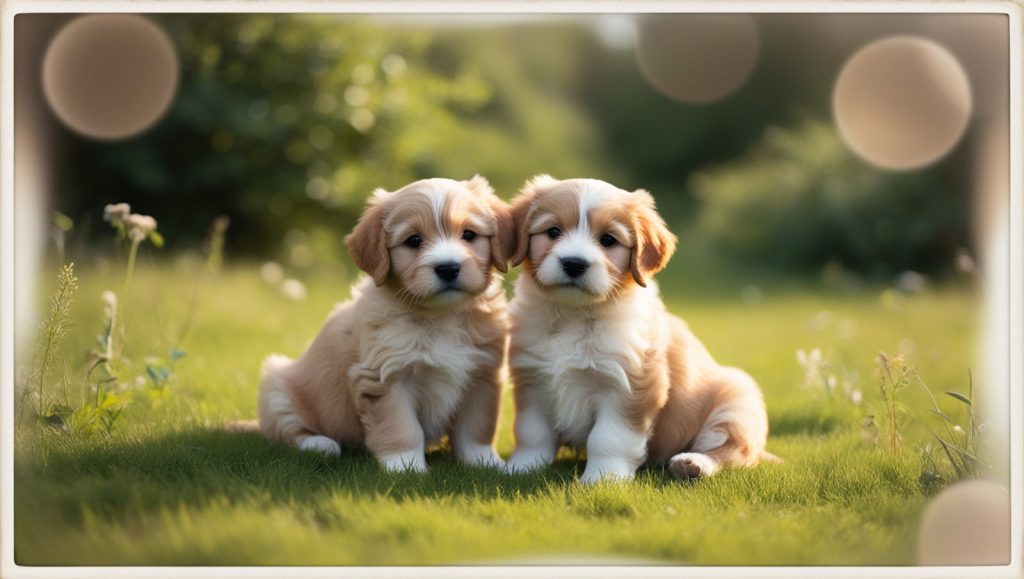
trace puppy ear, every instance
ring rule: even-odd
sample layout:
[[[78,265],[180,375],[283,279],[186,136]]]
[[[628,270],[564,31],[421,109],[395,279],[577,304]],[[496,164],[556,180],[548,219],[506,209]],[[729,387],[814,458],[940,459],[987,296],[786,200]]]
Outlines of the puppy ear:
[[[471,179],[463,182],[466,186],[485,201],[494,215],[496,222],[496,233],[490,237],[490,246],[491,262],[494,267],[504,274],[508,271],[508,262],[514,249],[515,239],[514,229],[508,205],[497,196],[487,180],[478,174]]]
[[[386,236],[384,230],[384,219],[386,214],[383,199],[386,195],[385,191],[378,189],[373,194],[367,206],[354,229],[345,239],[350,254],[358,267],[370,275],[377,287],[384,284],[390,271],[390,256],[386,243]]]
[[[510,213],[515,233],[515,243],[511,258],[511,266],[518,266],[525,260],[529,249],[529,232],[528,228],[532,206],[537,196],[543,192],[551,189],[558,184],[558,180],[546,174],[536,176],[526,183],[517,197],[512,201]]]
[[[630,257],[631,272],[636,283],[645,288],[647,279],[665,267],[675,250],[677,238],[668,229],[664,221],[656,211],[654,199],[647,191],[641,189],[632,193],[634,204],[634,232],[636,241]]]
[[[512,216],[508,205],[496,196],[492,196],[491,207],[496,219],[497,225],[496,234],[491,237],[491,262],[501,273],[506,273],[509,268],[509,261],[516,247],[516,234]]]

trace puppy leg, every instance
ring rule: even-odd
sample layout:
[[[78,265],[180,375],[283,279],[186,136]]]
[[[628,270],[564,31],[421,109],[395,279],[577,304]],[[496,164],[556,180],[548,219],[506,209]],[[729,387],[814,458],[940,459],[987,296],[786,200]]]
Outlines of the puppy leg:
[[[426,471],[424,433],[417,417],[414,399],[405,387],[399,384],[386,389],[381,395],[364,391],[360,395],[362,401],[360,416],[364,426],[366,446],[386,469],[392,471]]]
[[[759,389],[753,379],[743,371],[733,368],[722,368],[720,376],[714,385],[718,390],[715,404],[687,452],[679,453],[670,459],[668,465],[670,472],[681,478],[694,478],[716,474],[725,464],[750,467],[757,465],[764,456],[768,428],[763,399]]]
[[[304,437],[297,438],[297,445],[300,450],[319,452],[329,456],[338,456],[341,452],[341,448],[338,442],[328,437],[320,435],[312,435]]]
[[[259,402],[259,427],[266,437],[290,443],[302,450],[315,451],[335,456],[341,453],[341,446],[331,438],[316,434],[309,416],[301,410],[295,399],[295,384],[289,381],[289,371],[295,363],[282,356],[274,355],[267,358],[263,365]]]
[[[629,480],[633,478],[636,470],[643,462],[646,456],[647,436],[645,432],[638,432],[623,418],[617,396],[607,394],[598,404],[595,423],[587,439],[587,464],[580,482],[587,484],[593,483],[605,478]]]
[[[490,370],[471,382],[456,415],[450,438],[455,457],[460,463],[496,467],[504,467],[504,462],[497,453],[494,447],[494,441],[500,407],[501,387],[498,370]]]
[[[523,382],[517,376],[516,381],[515,399],[516,413],[514,429],[516,441],[516,448],[506,467],[507,473],[525,472],[544,467],[554,461],[558,444],[556,434],[545,411],[543,400],[533,385]]]

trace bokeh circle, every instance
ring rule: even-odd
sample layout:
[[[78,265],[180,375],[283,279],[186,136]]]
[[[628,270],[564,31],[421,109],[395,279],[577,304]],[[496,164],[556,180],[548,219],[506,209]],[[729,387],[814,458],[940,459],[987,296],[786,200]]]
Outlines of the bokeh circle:
[[[946,488],[930,501],[921,519],[918,541],[918,565],[1004,565],[1010,563],[1010,496],[1006,490],[994,482],[983,480],[971,480],[958,483]]]
[[[835,84],[833,96],[833,113],[843,139],[853,151],[871,163],[886,169],[907,170],[924,167],[946,156],[963,135],[970,118],[972,107],[971,88],[965,72],[955,57],[938,43],[921,37],[899,36],[875,41],[857,51],[844,65]]]
[[[749,77],[759,59],[759,37],[756,24],[751,16],[740,14],[688,14],[668,15],[663,14],[646,17],[640,21],[636,52],[641,71],[650,84],[664,94],[682,103],[701,104],[717,101],[736,91]]]
[[[174,98],[179,78],[179,63],[173,45],[164,32],[148,19],[140,16],[111,14],[78,17],[61,29],[48,46],[43,63],[43,88],[46,99],[54,113],[67,127],[87,137],[105,140],[123,139],[135,135],[151,126],[164,115]]]

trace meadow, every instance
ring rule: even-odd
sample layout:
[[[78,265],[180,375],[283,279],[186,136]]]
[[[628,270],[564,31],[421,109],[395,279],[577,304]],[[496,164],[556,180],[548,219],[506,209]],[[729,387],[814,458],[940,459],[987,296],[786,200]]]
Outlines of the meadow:
[[[942,425],[916,378],[897,394],[900,446],[892,447],[890,416],[877,376],[879,351],[898,357],[935,393],[947,415],[966,426],[965,407],[942,391],[967,393],[980,299],[974,282],[949,283],[907,293],[885,285],[776,277],[750,268],[727,267],[684,250],[659,278],[668,307],[684,318],[720,362],[745,368],[765,392],[771,428],[768,448],[786,461],[749,470],[729,469],[709,479],[680,483],[659,467],[645,467],[634,482],[583,487],[576,482],[586,458],[563,450],[554,466],[534,474],[513,476],[455,464],[442,448],[429,454],[429,474],[387,474],[365,452],[326,458],[265,441],[258,434],[225,432],[223,421],[255,418],[260,361],[271,352],[297,356],[316,332],[334,302],[345,298],[355,273],[340,266],[304,272],[302,293],[293,285],[286,290],[255,262],[229,262],[222,270],[205,271],[201,257],[155,258],[143,250],[130,293],[119,302],[126,340],[107,423],[24,420],[16,432],[15,557],[20,565],[384,565],[547,562],[727,565],[913,564],[917,520],[928,497],[942,484],[924,474],[932,467],[922,451]],[[80,386],[88,352],[104,330],[103,290],[121,291],[124,273],[117,260],[81,259],[69,328],[50,378],[52,396],[83,406],[96,394]],[[506,459],[514,448],[511,396],[506,390],[497,445]],[[44,314],[56,267],[46,267],[37,294]],[[66,362],[69,394],[58,394]]]

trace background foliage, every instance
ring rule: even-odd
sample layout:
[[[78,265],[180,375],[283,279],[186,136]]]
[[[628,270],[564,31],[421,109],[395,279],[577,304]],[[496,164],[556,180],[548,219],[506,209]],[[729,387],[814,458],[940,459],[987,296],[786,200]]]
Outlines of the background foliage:
[[[768,18],[763,23],[761,63],[740,91],[712,105],[680,105],[657,92],[641,76],[632,49],[603,41],[593,29],[556,18],[547,23],[485,28],[319,16],[232,15],[216,17],[177,15],[158,18],[179,50],[183,73],[179,93],[168,116],[146,134],[120,143],[97,143],[68,135],[58,208],[77,221],[87,236],[103,205],[115,197],[144,212],[161,214],[161,229],[181,245],[198,244],[212,218],[224,213],[233,219],[227,247],[234,253],[290,259],[297,268],[308,268],[316,259],[346,261],[340,240],[353,223],[366,196],[376,187],[395,188],[420,177],[487,175],[502,196],[512,197],[524,180],[536,173],[603,178],[627,188],[651,189],[671,225],[682,231],[696,223],[711,247],[787,270],[814,270],[831,261],[865,274],[890,275],[905,268],[941,273],[951,269],[956,249],[966,244],[963,160],[956,155],[930,169],[903,175],[873,169],[845,150],[828,121],[828,90],[840,61],[824,47],[821,59],[793,66],[794,42]]]

